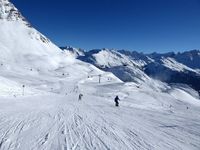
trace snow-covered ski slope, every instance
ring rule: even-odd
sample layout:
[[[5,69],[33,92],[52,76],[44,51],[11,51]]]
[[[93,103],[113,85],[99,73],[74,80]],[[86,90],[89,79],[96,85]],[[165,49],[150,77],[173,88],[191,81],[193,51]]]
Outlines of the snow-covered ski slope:
[[[92,65],[79,61],[62,51],[43,35],[30,26],[15,7],[7,0],[0,0],[0,150],[88,150],[134,150],[147,150],[152,149],[167,150],[171,149],[175,150],[200,150],[200,102],[196,92],[186,87],[178,88],[180,87],[172,88],[161,82],[150,80],[134,83],[124,83],[110,73],[101,71]],[[120,100],[120,107],[115,108],[113,100],[116,95],[119,95]],[[82,101],[78,101],[78,97],[81,92],[83,95]],[[99,84],[99,74],[101,79]]]
[[[41,75],[39,79],[28,79],[26,76],[26,85],[30,86],[27,90],[25,87],[25,95],[21,96],[22,89],[16,91],[16,98],[13,95],[1,96],[0,101],[0,149],[5,150],[22,150],[33,149],[37,150],[44,149],[48,150],[63,149],[97,149],[102,150],[107,149],[118,150],[125,149],[123,150],[159,149],[164,150],[175,149],[179,150],[182,149],[186,150],[191,149],[198,150],[200,147],[200,132],[199,128],[200,124],[200,103],[195,97],[180,89],[163,91],[149,88],[144,85],[137,85],[133,83],[124,83],[117,81],[109,73],[102,76],[101,84],[98,83],[98,78],[95,76],[89,78],[83,77],[79,80],[70,74],[68,76],[61,78],[60,75],[46,76]],[[115,108],[113,100],[115,95],[119,95],[121,99],[119,108]],[[78,94],[83,93],[82,101],[78,101]],[[14,87],[9,85],[11,90]]]

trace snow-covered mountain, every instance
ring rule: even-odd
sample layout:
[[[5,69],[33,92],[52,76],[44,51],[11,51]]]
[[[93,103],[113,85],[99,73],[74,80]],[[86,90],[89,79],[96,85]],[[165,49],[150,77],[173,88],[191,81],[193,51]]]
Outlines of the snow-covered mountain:
[[[149,78],[141,69],[145,62],[140,60],[134,60],[129,58],[129,57],[114,50],[104,49],[96,49],[88,52],[85,52],[83,56],[78,56],[77,58],[81,60],[92,64],[101,69],[105,71],[111,72],[117,76],[117,77],[126,82],[129,81],[133,81],[138,82],[140,81],[147,82],[148,79],[149,81]]]
[[[56,62],[56,58],[59,59],[58,56],[60,52],[60,49],[51,42],[50,40],[33,28],[31,26],[21,14],[15,6],[7,0],[0,0],[0,34],[1,32],[0,41],[0,47],[1,53],[0,58],[1,64],[9,63],[7,65],[13,64],[24,65],[33,65],[36,67],[48,67],[52,66],[56,67],[57,64],[58,66],[58,61]],[[37,59],[39,61],[34,61]]]
[[[181,53],[177,53],[179,54],[175,55],[175,59],[179,62],[191,68],[196,69],[200,69],[200,50],[191,50],[193,51],[188,51]]]
[[[154,78],[170,83],[180,83],[187,84],[193,88],[198,91],[200,91],[200,74],[198,66],[198,62],[200,59],[198,59],[198,54],[196,50],[194,55],[194,51],[179,53],[173,53],[159,54],[155,53],[148,55],[148,56],[155,61],[153,61],[147,65],[145,67],[144,71],[149,75]],[[187,57],[189,57],[190,55],[191,59]]]
[[[0,0],[1,5],[0,6],[0,18],[1,20],[12,21],[19,21],[24,23],[25,25],[30,26],[30,25],[27,20],[26,20],[15,6],[7,0]]]
[[[75,58],[79,57],[80,56],[84,56],[85,54],[83,53],[85,53],[83,49],[71,47],[72,46],[67,46],[65,47],[59,47],[65,52],[69,54],[67,55],[70,55],[74,57]]]
[[[146,62],[145,66],[143,68],[144,72],[155,79],[161,80],[161,81],[169,83],[179,83],[186,84],[198,91],[200,90],[200,71],[199,73],[200,65],[199,67],[200,62],[199,51],[197,50],[191,50],[193,51],[189,51],[181,53],[176,53],[172,52],[161,54],[156,53],[148,54],[144,54],[140,53],[138,54],[143,55],[139,57],[139,59]],[[126,51],[119,51],[122,53],[130,56],[134,58],[132,59],[138,59],[138,56],[137,52],[131,52],[127,53]]]
[[[0,150],[53,150],[57,149],[106,150],[110,149],[114,150],[123,149],[130,150],[134,149],[138,150],[157,149],[167,150],[192,149],[200,149],[200,132],[199,128],[200,118],[200,103],[198,93],[189,87],[181,85],[171,86],[151,78],[143,72],[143,68],[154,60],[141,54],[137,55],[138,59],[133,59],[134,55],[130,57],[124,54],[115,51],[103,50],[96,50],[89,52],[83,52],[82,50],[69,47],[65,47],[63,51],[55,45],[46,37],[32,27],[15,7],[14,5],[7,0],[0,0],[0,106]],[[115,107],[113,100],[117,94],[120,99],[120,108]],[[128,81],[135,81],[127,83],[123,82],[118,78],[115,75]],[[107,70],[116,74],[106,72],[101,70]],[[75,58],[83,59],[85,62],[81,61]],[[77,99],[82,95],[82,100]]]
[[[46,70],[54,70],[69,64],[75,63],[79,62],[73,58],[75,57],[66,57],[67,54],[59,48],[46,37],[30,25],[15,6],[7,0],[0,0],[0,53],[1,51],[0,57],[0,61],[4,69],[11,70],[11,69],[28,68],[41,69],[42,68]],[[17,65],[19,67],[16,67],[16,63]]]
[[[13,80],[20,79],[18,80],[19,84],[29,84],[29,86],[36,84],[33,81],[41,77],[41,75],[46,74],[54,76],[55,74],[65,77],[70,75],[78,78],[83,76],[87,76],[90,71],[94,74],[103,74],[105,73],[89,64],[80,61],[75,59],[72,55],[68,55],[67,51],[63,51],[59,48],[46,37],[30,25],[15,6],[7,0],[0,0],[0,63],[0,76],[5,77],[2,80],[6,77],[10,77],[9,80]],[[76,72],[71,70],[79,70]],[[39,84],[37,88],[41,88]],[[117,77],[112,76],[117,80]],[[13,84],[13,81],[9,82]]]
[[[76,53],[75,57],[81,60],[92,64],[101,69],[105,71],[109,71],[116,75],[117,77],[126,82],[129,81],[138,81],[138,79],[141,81],[145,81],[151,77],[158,80],[169,83],[179,83],[186,84],[198,91],[200,90],[200,69],[199,65],[200,57],[199,58],[200,51],[196,50],[180,53],[176,53],[172,52],[161,54],[155,53],[149,54],[145,54],[134,51],[121,50],[98,49],[87,51],[80,51],[81,55],[77,53],[77,49],[74,49],[74,53]],[[73,52],[73,49],[69,50]]]
[[[184,65],[193,69],[200,69],[200,50],[192,50],[190,51],[180,52],[176,53],[172,52],[163,54],[155,53],[149,55],[149,57],[153,58],[154,59],[160,59],[162,57],[164,58],[169,57],[174,59],[178,62],[184,64]]]
[[[81,50],[80,50],[76,48],[70,48],[60,48],[63,49],[65,51],[67,51],[72,54],[78,59],[83,61],[94,65],[100,69],[108,72],[112,72],[114,74],[119,78],[124,81],[145,81],[149,79],[149,77],[141,70],[141,66],[143,66],[145,62],[138,60],[140,61],[130,59],[130,58],[114,50],[104,49],[95,49],[88,52]]]

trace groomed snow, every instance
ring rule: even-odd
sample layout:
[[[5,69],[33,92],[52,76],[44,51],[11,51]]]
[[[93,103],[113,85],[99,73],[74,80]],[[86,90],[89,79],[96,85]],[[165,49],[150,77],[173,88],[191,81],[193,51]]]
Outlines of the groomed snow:
[[[7,76],[7,77],[19,83],[5,82],[3,83],[8,86],[15,85],[18,92],[16,98],[11,95],[12,91],[8,91],[8,95],[0,98],[0,149],[5,150],[22,150],[33,149],[37,150],[44,149],[48,150],[63,149],[97,149],[101,150],[106,149],[131,149],[143,150],[150,149],[168,149],[178,150],[182,149],[186,150],[191,149],[198,150],[200,147],[200,132],[199,128],[200,124],[200,101],[187,93],[184,94],[185,99],[182,99],[183,91],[179,89],[173,90],[160,91],[156,89],[150,88],[146,85],[140,85],[133,83],[123,83],[111,74],[102,72],[87,64],[83,64],[80,62],[58,70],[49,72],[49,74],[41,72],[38,76],[25,75]],[[117,94],[121,99],[119,108],[115,108],[113,100]],[[24,90],[26,95],[22,96],[21,81],[32,88]],[[101,84],[98,83],[98,74],[102,73]],[[83,99],[78,102],[78,94],[83,93]],[[4,72],[1,76],[6,76]],[[34,89],[30,94],[30,89]],[[67,74],[62,75],[63,71]]]

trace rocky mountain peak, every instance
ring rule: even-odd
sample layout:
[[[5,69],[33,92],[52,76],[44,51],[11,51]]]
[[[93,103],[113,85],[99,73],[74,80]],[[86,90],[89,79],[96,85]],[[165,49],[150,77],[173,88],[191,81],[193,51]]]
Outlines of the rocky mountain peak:
[[[27,25],[27,26],[31,26],[30,25],[27,20],[23,17],[19,10],[8,0],[0,0],[0,20],[15,21],[21,21]]]

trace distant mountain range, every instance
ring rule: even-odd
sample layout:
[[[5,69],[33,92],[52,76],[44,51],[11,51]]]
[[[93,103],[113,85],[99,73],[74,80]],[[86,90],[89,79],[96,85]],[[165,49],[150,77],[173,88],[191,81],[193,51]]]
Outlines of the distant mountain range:
[[[40,68],[52,70],[56,68],[62,64],[66,55],[70,55],[73,57],[68,57],[67,61],[72,58],[76,58],[83,61],[94,65],[104,71],[111,72],[123,81],[128,82],[134,81],[135,82],[140,83],[144,82],[149,84],[153,83],[153,79],[155,79],[171,84],[177,83],[186,84],[198,91],[200,91],[200,50],[195,50],[179,53],[172,52],[163,54],[156,53],[148,54],[140,53],[136,51],[101,49],[95,49],[88,51],[81,49],[74,48],[69,46],[60,48],[64,51],[64,53],[46,37],[38,31],[32,27],[30,23],[26,20],[15,6],[7,0],[0,0],[0,22],[1,26],[0,31],[0,51],[1,49],[0,61],[1,65],[6,64],[7,69],[13,70],[17,69],[15,64],[28,68]]]
[[[67,51],[76,58],[81,60],[92,64],[101,69],[105,71],[109,71],[116,75],[117,77],[126,82],[133,81],[144,80],[149,79],[149,77],[171,84],[177,83],[180,84],[186,84],[198,91],[200,91],[200,50],[194,50],[176,53],[172,52],[160,54],[161,53],[154,53],[148,54],[140,53],[136,51],[121,50],[99,49],[95,49],[88,51],[84,51],[84,50],[71,47],[61,47],[62,50]]]

